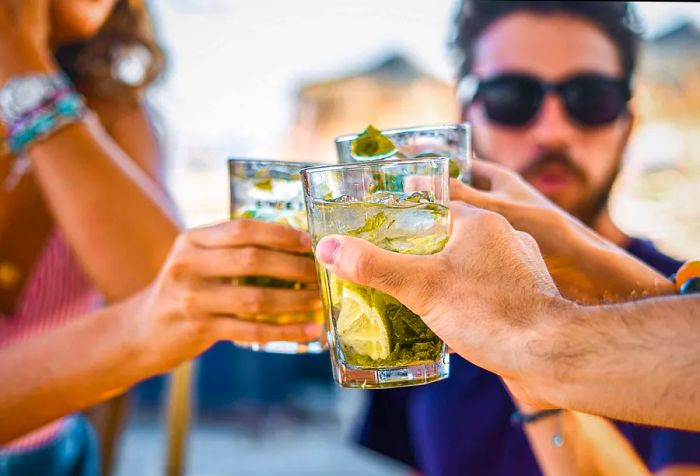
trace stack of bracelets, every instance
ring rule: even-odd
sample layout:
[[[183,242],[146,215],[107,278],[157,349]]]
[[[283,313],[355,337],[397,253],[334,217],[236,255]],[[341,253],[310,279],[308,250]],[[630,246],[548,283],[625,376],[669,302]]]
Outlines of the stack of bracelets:
[[[49,94],[44,97],[29,109],[13,113],[9,113],[9,108],[4,107],[0,108],[1,118],[6,127],[7,136],[6,141],[9,150],[16,155],[20,155],[33,143],[44,139],[66,126],[82,120],[86,112],[84,100],[74,89],[65,76],[61,74],[45,76],[52,81],[52,89]],[[13,81],[19,82],[33,77],[23,77],[9,82],[2,90],[9,90],[13,85]]]

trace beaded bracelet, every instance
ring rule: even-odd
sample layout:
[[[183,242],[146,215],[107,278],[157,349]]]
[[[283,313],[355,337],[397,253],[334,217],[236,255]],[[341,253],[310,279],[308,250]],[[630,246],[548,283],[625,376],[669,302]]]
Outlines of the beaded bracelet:
[[[43,140],[69,124],[82,120],[85,115],[86,110],[83,98],[71,89],[65,89],[57,92],[53,97],[36,109],[18,119],[8,127],[9,131],[8,144],[11,151],[19,156],[30,144]]]

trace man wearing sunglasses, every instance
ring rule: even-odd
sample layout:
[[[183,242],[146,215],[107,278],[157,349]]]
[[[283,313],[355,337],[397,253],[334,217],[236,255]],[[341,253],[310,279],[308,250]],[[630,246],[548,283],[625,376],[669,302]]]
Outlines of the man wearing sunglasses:
[[[504,165],[517,172],[545,196],[595,230],[666,275],[673,273],[680,264],[659,253],[647,242],[627,237],[612,225],[606,210],[608,196],[621,164],[621,158],[632,128],[633,116],[629,108],[632,78],[639,42],[633,13],[625,2],[487,1],[465,1],[457,21],[457,33],[454,44],[460,55],[458,90],[464,119],[472,122],[475,151],[481,158]],[[578,429],[558,411],[540,412],[513,401],[499,378],[454,355],[449,380],[417,388],[374,392],[361,439],[364,445],[409,464],[425,475],[503,475],[572,474],[586,467],[585,459],[595,459],[605,443],[592,441],[586,446]],[[662,475],[700,474],[700,434],[615,423],[615,429],[629,441],[631,458],[635,451],[651,471]],[[623,453],[624,441],[610,452]]]

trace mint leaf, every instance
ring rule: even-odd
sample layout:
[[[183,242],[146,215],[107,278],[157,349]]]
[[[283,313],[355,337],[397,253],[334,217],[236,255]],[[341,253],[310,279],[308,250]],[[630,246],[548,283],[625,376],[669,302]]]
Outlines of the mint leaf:
[[[397,148],[393,142],[374,127],[371,125],[351,143],[351,151],[354,156],[361,157],[369,157],[386,156],[396,152]]]

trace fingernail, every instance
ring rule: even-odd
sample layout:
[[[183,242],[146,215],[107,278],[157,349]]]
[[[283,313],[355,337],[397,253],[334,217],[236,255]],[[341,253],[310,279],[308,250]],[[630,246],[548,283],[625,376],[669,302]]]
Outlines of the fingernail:
[[[300,243],[303,249],[304,248],[310,248],[311,246],[311,239],[309,234],[307,233],[303,233],[301,234]]]
[[[315,251],[316,258],[323,264],[327,265],[331,265],[335,263],[337,251],[338,251],[340,244],[338,240],[334,238],[323,238],[318,244]]]

